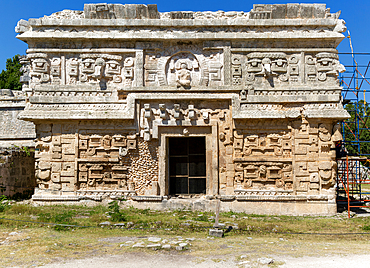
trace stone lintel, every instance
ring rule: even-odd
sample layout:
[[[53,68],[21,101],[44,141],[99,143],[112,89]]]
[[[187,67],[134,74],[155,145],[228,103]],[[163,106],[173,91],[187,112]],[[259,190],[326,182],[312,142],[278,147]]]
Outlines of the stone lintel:
[[[106,33],[102,32],[97,34],[93,34],[84,32],[52,32],[48,33],[42,32],[41,33],[32,31],[33,32],[27,32],[17,36],[17,38],[23,41],[28,41],[44,39],[53,39],[68,40],[73,39],[78,40],[82,39],[111,40],[125,40],[129,41],[140,40],[140,41],[149,39],[156,40],[160,40],[164,39],[171,40],[196,40],[201,41],[218,39],[219,40],[228,40],[232,39],[235,41],[259,40],[266,41],[266,39],[277,40],[286,40],[299,41],[310,40],[314,41],[321,40],[318,42],[333,42],[337,45],[345,38],[343,34],[332,32],[323,32],[303,34],[299,32],[281,33],[283,32],[272,33],[268,31],[264,33],[234,32],[217,33],[212,31],[212,33],[191,32],[191,34],[182,32],[177,33],[175,32],[167,33],[167,31],[148,33],[143,32],[133,33],[126,32]]]
[[[245,27],[282,27],[305,26],[311,27],[322,26],[331,26],[333,27],[337,25],[337,19],[328,18],[314,19],[264,19],[256,20],[243,18],[239,19],[226,20],[222,19],[209,19],[205,20],[195,19],[189,20],[143,19],[106,19],[102,20],[98,19],[56,19],[41,18],[37,19],[28,19],[29,26],[35,27],[50,26],[67,26],[84,27],[88,26],[127,27],[140,27],[144,26],[163,27],[195,27],[199,26],[206,27],[242,26]]]

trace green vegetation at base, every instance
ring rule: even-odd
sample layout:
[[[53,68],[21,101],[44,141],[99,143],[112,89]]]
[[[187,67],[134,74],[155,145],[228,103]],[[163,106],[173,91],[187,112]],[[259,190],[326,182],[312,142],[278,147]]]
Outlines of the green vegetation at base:
[[[189,254],[193,257],[198,256],[200,261],[207,256],[215,260],[230,256],[234,259],[241,260],[240,256],[246,255],[251,262],[262,256],[278,255],[295,256],[349,253],[366,254],[370,236],[370,219],[366,217],[348,218],[346,213],[330,217],[308,217],[259,215],[231,212],[220,212],[219,222],[233,227],[223,238],[209,237],[209,229],[214,223],[214,213],[187,210],[159,211],[122,206],[126,202],[114,201],[107,206],[101,205],[93,206],[71,205],[44,205],[17,203],[10,205],[0,213],[0,240],[2,252],[0,267],[11,267],[15,265],[22,267],[40,266],[57,260],[79,259],[127,254],[153,254],[158,251],[167,254],[171,251],[176,251],[176,254]],[[152,243],[148,237],[162,238],[161,244],[171,244],[171,249],[146,247]],[[175,248],[180,240],[190,244],[185,251],[177,251]],[[50,223],[67,224],[56,226]],[[145,246],[133,247],[137,243]],[[115,226],[115,222],[121,223]]]
[[[111,220],[115,222],[119,222],[127,220],[124,214],[120,209],[120,207],[118,201],[113,201],[109,203],[108,209],[110,209],[109,214],[111,216]]]
[[[8,200],[6,196],[2,195],[0,197],[0,212],[3,212],[11,206],[8,204]]]
[[[0,202],[0,218],[12,219],[22,221],[0,220],[2,227],[17,228],[26,225],[30,228],[50,225],[53,229],[61,231],[75,230],[80,227],[53,225],[53,223],[89,227],[99,227],[102,222],[110,222],[110,228],[121,228],[125,232],[138,234],[151,232],[161,234],[170,234],[179,235],[189,233],[203,233],[214,224],[215,213],[184,210],[164,211],[158,211],[147,209],[138,209],[131,207],[122,207],[121,201],[113,201],[107,206],[99,205],[95,206],[61,205],[34,206],[27,204],[16,203],[10,206],[5,202]],[[313,217],[253,215],[244,213],[221,212],[219,221],[224,224],[225,228],[232,226],[232,231],[227,235],[248,234],[300,233],[349,233],[353,232],[358,233],[370,230],[370,219],[366,217],[347,219],[347,214],[330,217]],[[122,223],[117,227],[114,223]]]

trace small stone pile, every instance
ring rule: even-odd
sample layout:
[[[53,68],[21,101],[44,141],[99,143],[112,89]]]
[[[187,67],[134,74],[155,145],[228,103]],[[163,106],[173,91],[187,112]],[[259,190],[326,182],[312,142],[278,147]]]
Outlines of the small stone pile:
[[[130,241],[126,241],[124,244],[120,244],[120,247],[144,248],[151,248],[155,250],[162,249],[167,249],[165,250],[174,249],[180,251],[189,249],[189,246],[191,246],[190,242],[195,240],[195,238],[185,238],[185,239],[180,236],[178,236],[174,239],[164,239],[157,237],[150,237],[146,239],[139,242]]]

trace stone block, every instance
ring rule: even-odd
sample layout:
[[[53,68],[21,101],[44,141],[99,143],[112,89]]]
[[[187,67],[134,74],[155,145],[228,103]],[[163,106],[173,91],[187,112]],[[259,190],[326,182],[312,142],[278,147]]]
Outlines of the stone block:
[[[308,171],[311,172],[317,172],[318,170],[318,163],[316,162],[308,162],[307,165]]]
[[[152,193],[150,194],[155,195],[159,195],[160,192],[159,185],[157,181],[153,181],[152,184]]]
[[[80,171],[79,174],[78,181],[81,182],[87,182],[88,180],[88,172],[82,171]]]
[[[53,124],[52,129],[53,135],[57,134],[61,134],[62,133],[61,128],[61,124]]]
[[[60,183],[60,173],[52,173],[51,175],[51,179],[53,183]]]
[[[319,183],[310,183],[310,189],[313,190],[318,190],[319,188]]]
[[[300,6],[299,4],[289,4],[285,5],[287,6],[287,16],[285,16],[289,19],[290,18],[298,18],[298,17]]]
[[[314,7],[313,12],[314,18],[325,18],[326,8],[326,4],[314,4]]]
[[[224,231],[221,229],[210,229],[209,232],[209,236],[218,237],[222,238],[224,235]]]
[[[115,18],[120,19],[124,19],[126,18],[125,5],[119,4],[114,4],[112,8],[110,9],[115,11],[114,12]]]
[[[65,155],[74,155],[75,153],[75,146],[72,144],[62,144],[62,153]]]
[[[219,176],[220,180],[220,184],[226,184],[226,173],[224,172],[222,173],[220,173]]]
[[[233,187],[234,185],[234,177],[227,177],[227,187]]]
[[[300,17],[303,18],[311,18],[313,17],[314,5],[310,4],[300,4],[300,14],[301,12]]]
[[[137,5],[135,4],[127,4],[125,5],[126,13],[126,18],[129,19],[133,19],[137,18]]]
[[[234,163],[234,159],[232,155],[228,155],[224,156],[224,157],[226,164],[233,164]]]
[[[127,149],[136,149],[136,140],[128,140],[127,143]]]
[[[271,11],[273,5],[269,4],[253,4],[253,11],[261,12],[266,11]]]
[[[159,19],[160,15],[158,12],[157,8],[157,4],[148,4],[148,11],[149,19]]]
[[[232,155],[233,153],[233,146],[229,145],[227,146],[226,147],[226,155]]]
[[[286,4],[275,4],[273,5],[272,6],[272,19],[285,19],[286,17],[287,8]]]
[[[235,171],[226,171],[226,176],[230,178],[232,177],[233,179],[235,175]]]
[[[319,169],[322,170],[328,170],[332,168],[332,165],[331,161],[319,161]]]
[[[193,19],[193,12],[176,11],[172,11],[170,12],[171,18],[172,19]]]
[[[53,146],[52,149],[53,154],[54,152],[61,153],[62,151],[62,147],[58,146]]]
[[[51,165],[50,162],[43,161],[39,161],[37,165],[38,167],[38,169],[42,170],[46,170],[50,169]]]
[[[147,6],[142,4],[138,4],[137,7],[137,17],[140,18],[146,18],[150,17],[148,15],[148,8]]]
[[[64,191],[69,192],[74,191],[74,184],[69,182],[65,182],[61,183],[61,186]]]
[[[75,178],[71,176],[69,177],[65,176],[61,176],[60,178],[60,182],[69,184],[73,185],[75,181]]]
[[[224,194],[229,195],[234,195],[235,194],[234,191],[234,187],[233,186],[231,187],[226,187],[226,193]]]
[[[312,145],[308,147],[309,154],[310,153],[318,153],[319,151],[319,147],[318,146],[314,146]]]
[[[55,184],[52,184],[50,188],[54,193],[58,193],[58,190],[59,192],[62,188],[62,185],[57,183],[53,183]]]
[[[43,132],[47,132],[47,133],[51,132],[52,129],[50,124],[40,124],[38,125],[37,126],[37,131]]]
[[[52,138],[52,142],[54,146],[59,146],[61,143],[61,137],[59,136],[53,136]]]
[[[61,159],[62,158],[62,154],[59,152],[54,152],[51,154],[53,160],[54,159]]]
[[[145,247],[150,248],[160,248],[162,245],[159,243],[155,244],[149,244]]]
[[[310,176],[310,182],[319,182],[319,175],[316,171],[316,173],[311,173]]]
[[[234,171],[234,164],[227,164],[226,167],[226,171]]]

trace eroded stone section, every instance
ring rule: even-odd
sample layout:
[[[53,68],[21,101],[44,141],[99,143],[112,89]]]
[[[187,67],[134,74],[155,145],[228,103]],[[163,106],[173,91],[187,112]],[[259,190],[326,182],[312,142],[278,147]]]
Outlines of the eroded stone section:
[[[0,148],[0,195],[17,198],[17,197],[22,196],[26,198],[30,197],[34,190],[37,185],[35,177],[34,152],[27,148],[23,149],[18,147],[6,148]]]
[[[13,91],[9,89],[0,89],[0,146],[3,147],[10,147],[13,145],[22,146],[26,146],[33,147],[33,140],[35,137],[35,127],[33,123],[20,120],[19,121],[17,117],[19,113],[23,111],[26,105],[26,97],[24,93],[20,91]]]

